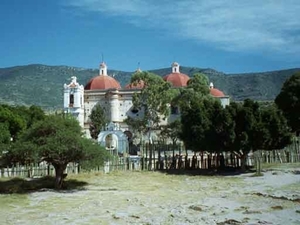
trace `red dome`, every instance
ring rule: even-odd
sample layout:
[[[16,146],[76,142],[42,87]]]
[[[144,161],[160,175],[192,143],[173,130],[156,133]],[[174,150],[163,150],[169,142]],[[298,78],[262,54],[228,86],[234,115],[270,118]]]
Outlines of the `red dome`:
[[[218,89],[214,88],[210,88],[210,94],[215,97],[225,97],[224,93]]]
[[[163,77],[164,80],[171,83],[173,86],[174,87],[182,87],[187,86],[187,82],[188,82],[190,78],[186,74],[178,73],[172,73]]]
[[[125,88],[126,89],[143,89],[145,85],[143,81],[139,81],[138,83],[131,83],[126,85]]]
[[[118,81],[117,81],[112,77],[105,75],[98,75],[90,80],[85,86],[85,90],[92,90],[103,89],[101,90],[110,89],[120,89],[121,87]]]

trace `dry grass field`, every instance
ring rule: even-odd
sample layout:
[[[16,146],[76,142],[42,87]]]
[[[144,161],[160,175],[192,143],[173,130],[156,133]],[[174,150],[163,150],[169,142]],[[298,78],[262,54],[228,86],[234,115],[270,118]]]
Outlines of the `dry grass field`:
[[[68,177],[68,179],[74,179],[87,182],[87,185],[78,190],[69,190],[58,192],[48,189],[22,194],[0,194],[0,224],[40,225],[85,224],[130,224],[153,225],[160,224],[165,225],[172,224],[216,224],[220,225],[231,224],[300,224],[300,164],[283,164],[270,166],[265,170],[263,176],[256,177],[251,174],[246,174],[231,176],[205,176],[171,175],[158,172],[115,172],[108,174],[82,174]]]

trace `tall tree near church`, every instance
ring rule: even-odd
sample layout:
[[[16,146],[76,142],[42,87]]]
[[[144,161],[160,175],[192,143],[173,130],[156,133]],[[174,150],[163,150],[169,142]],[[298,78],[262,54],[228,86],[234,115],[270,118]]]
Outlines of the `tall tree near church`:
[[[149,163],[149,169],[152,169],[152,149],[151,145],[152,141],[152,131],[160,128],[160,124],[161,120],[165,120],[170,113],[170,103],[177,91],[177,90],[171,88],[170,83],[166,82],[159,76],[155,74],[147,72],[137,72],[131,77],[131,82],[133,85],[138,84],[143,84],[143,87],[140,92],[135,94],[133,97],[133,107],[138,110],[143,114],[143,118],[137,123],[132,120],[127,120],[127,121],[131,126],[130,121],[131,121],[133,126],[138,124],[142,133],[148,133],[150,146]]]
[[[158,129],[160,121],[168,116],[170,112],[170,108],[169,106],[171,101],[175,95],[176,90],[172,89],[170,83],[166,82],[159,76],[155,74],[147,72],[138,72],[133,75],[131,79],[131,83],[135,84],[136,83],[143,83],[143,87],[140,92],[141,93],[136,93],[133,97],[133,106],[144,113],[144,117],[143,119],[144,123],[142,125],[145,131],[151,126],[152,129]]]
[[[28,129],[23,132],[9,151],[13,163],[19,162],[25,164],[29,162],[38,162],[45,161],[52,165],[55,169],[55,188],[58,189],[62,188],[64,176],[64,172],[69,162],[76,162],[86,166],[98,166],[104,163],[104,161],[107,157],[107,153],[105,149],[96,143],[89,139],[82,137],[82,129],[78,123],[78,121],[71,117],[64,117],[57,115],[46,116],[45,120],[39,121],[35,123]]]
[[[247,156],[251,150],[257,150],[258,146],[262,144],[265,130],[260,122],[260,116],[259,107],[258,103],[248,99],[241,105],[233,102],[230,106],[225,108],[230,114],[234,123],[233,122],[235,136],[234,140],[228,144],[228,149],[236,155],[241,159],[241,167],[244,172],[246,169],[246,162]],[[256,143],[256,145],[253,144]]]
[[[212,126],[211,116],[214,115],[214,107],[221,106],[219,102],[215,99],[209,95],[209,90],[208,79],[204,74],[196,73],[188,82],[187,87],[179,89],[179,93],[173,100],[173,104],[178,105],[181,112],[181,116],[182,132],[180,133],[180,137],[183,141],[187,149],[192,149],[195,151],[205,151],[209,149],[208,146],[207,135],[209,130]]]
[[[207,76],[201,73],[195,73],[192,78],[188,81],[188,85],[187,86],[188,88],[192,88],[196,93],[204,95],[208,95],[209,93],[209,80]]]
[[[202,100],[195,98],[191,98],[188,104],[181,105],[181,118],[182,130],[180,134],[180,139],[184,142],[186,149],[190,149],[194,151],[203,151],[207,150],[206,135],[211,126],[211,123],[207,108],[205,106],[203,102],[207,100]]]
[[[105,125],[107,122],[104,112],[102,108],[98,103],[93,109],[89,117],[91,122],[90,121],[90,126],[89,128],[91,136],[93,139],[97,139],[99,134],[101,130]]]
[[[288,126],[286,118],[283,115],[282,111],[277,108],[277,107],[273,105],[269,105],[261,110],[261,119],[262,129],[266,130],[264,131],[263,135],[259,135],[259,136],[254,143],[257,147],[257,149],[262,149],[272,151],[282,149],[288,145],[292,143],[292,137],[291,128]],[[256,159],[257,163],[256,162],[257,167],[256,170],[257,174],[261,174],[261,169],[259,155]]]
[[[275,150],[282,149],[288,145],[292,143],[292,136],[291,129],[288,125],[286,118],[283,115],[282,111],[277,108],[276,106],[270,105],[262,110],[262,121],[264,125],[268,131],[268,135],[267,136],[266,141],[264,144],[264,150]]]
[[[216,99],[209,95],[210,91],[209,90],[208,79],[206,75],[199,73],[197,73],[193,75],[193,76],[188,82],[186,87],[178,89],[177,88],[177,93],[175,97],[172,100],[172,105],[178,106],[180,109],[180,111],[187,109],[193,104],[192,101],[200,102],[204,100],[204,99],[208,99],[210,101],[217,101]]]
[[[300,72],[296,73],[286,80],[282,87],[281,91],[277,97],[276,96],[275,102],[279,109],[281,109],[287,119],[289,124],[292,129],[292,131],[296,133],[296,135],[300,135],[300,116],[299,112],[300,106]]]
[[[6,105],[0,105],[0,123],[4,123],[6,124],[8,128],[12,138],[15,139],[20,132],[26,128],[26,120],[21,116],[17,113],[15,111],[13,107]]]

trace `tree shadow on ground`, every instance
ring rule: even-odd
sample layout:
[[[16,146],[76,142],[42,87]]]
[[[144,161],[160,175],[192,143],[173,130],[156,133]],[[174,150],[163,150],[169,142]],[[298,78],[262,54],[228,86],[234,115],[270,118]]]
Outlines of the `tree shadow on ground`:
[[[46,177],[38,178],[25,179],[23,178],[15,178],[4,180],[0,180],[0,194],[14,194],[12,193],[25,194],[35,192],[43,191],[47,191],[51,190],[61,192],[72,192],[82,190],[84,190],[84,186],[88,185],[88,183],[83,181],[79,181],[74,179],[68,179],[64,181],[62,189],[58,190],[55,190],[54,187],[55,182],[55,178],[50,176],[44,176]]]
[[[246,169],[246,171],[243,171],[241,168],[237,167],[223,167],[225,168],[220,168],[202,169],[198,169],[200,168],[194,169],[171,169],[159,170],[159,172],[165,173],[171,175],[185,175],[198,176],[196,175],[203,176],[231,176],[249,173],[253,173],[256,171],[251,168],[251,167]]]

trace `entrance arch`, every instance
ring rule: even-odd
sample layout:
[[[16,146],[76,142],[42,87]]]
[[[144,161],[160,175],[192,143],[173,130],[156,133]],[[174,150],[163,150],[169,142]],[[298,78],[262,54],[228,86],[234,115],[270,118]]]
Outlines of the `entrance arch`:
[[[102,146],[106,148],[106,150],[110,151],[111,154],[123,154],[128,153],[128,139],[127,135],[122,132],[117,125],[111,122],[111,123],[106,126],[106,130],[105,131],[101,131],[98,136],[98,143]]]

